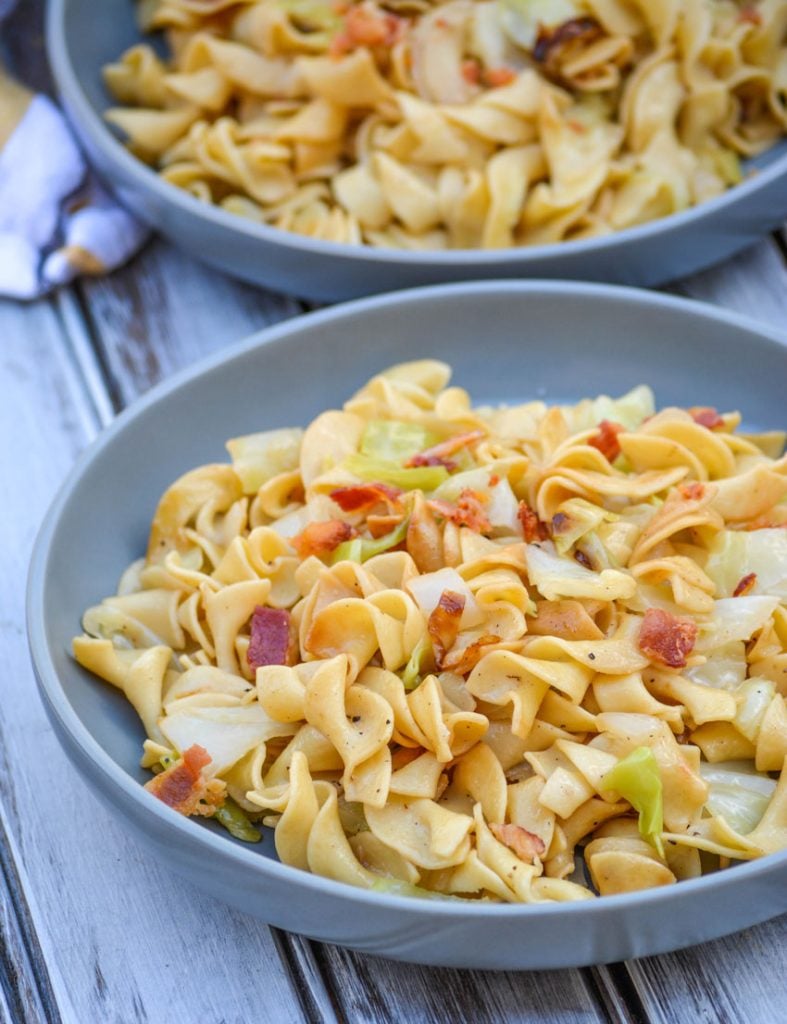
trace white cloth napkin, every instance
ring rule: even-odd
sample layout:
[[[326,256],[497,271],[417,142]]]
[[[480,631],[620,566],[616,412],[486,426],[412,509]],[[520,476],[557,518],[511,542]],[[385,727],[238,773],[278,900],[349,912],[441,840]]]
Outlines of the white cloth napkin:
[[[149,232],[130,214],[120,206],[96,183],[61,111],[46,96],[35,95],[0,152],[0,295],[21,299],[33,299],[83,274],[103,274],[123,264],[141,247]],[[13,6],[16,0],[0,0],[0,22]],[[3,84],[0,78],[0,103],[3,99]]]

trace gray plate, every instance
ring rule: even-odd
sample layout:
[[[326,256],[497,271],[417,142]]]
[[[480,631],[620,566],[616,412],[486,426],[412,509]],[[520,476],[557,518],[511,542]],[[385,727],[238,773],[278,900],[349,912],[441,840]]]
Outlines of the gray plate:
[[[503,250],[411,253],[312,240],[248,221],[203,203],[164,181],[127,152],[100,118],[110,101],[101,83],[101,67],[139,39],[131,0],[101,0],[98,16],[96,0],[49,0],[48,41],[50,59],[62,100],[96,169],[127,206],[167,237],[204,262],[250,282],[317,300],[338,300],[412,286],[471,279],[545,277],[615,282],[634,285],[656,285],[724,259],[782,222],[787,215],[787,145],[782,144],[755,162],[759,173],[719,198],[679,214],[601,238],[559,244]]]
[[[148,527],[160,493],[177,475],[201,463],[224,459],[226,437],[287,424],[305,424],[321,410],[338,404],[377,371],[394,362],[431,355],[453,363],[455,378],[478,402],[572,399],[604,392],[616,395],[643,381],[654,387],[660,404],[708,404],[745,411],[751,427],[783,427],[787,340],[736,316],[683,300],[613,287],[547,282],[491,282],[426,289],[367,300],[306,316],[265,331],[157,387],[121,416],[81,458],[47,515],[36,545],[30,574],[28,610],[30,645],[43,699],[59,740],[81,773],[115,811],[140,833],[155,857],[211,893],[282,928],[366,951],[418,962],[484,968],[551,968],[638,957],[701,941],[754,924],[787,909],[787,852],[668,888],[574,904],[518,906],[426,901],[371,894],[277,864],[270,833],[258,847],[243,846],[213,826],[182,818],[140,788],[147,774],[137,767],[143,734],[135,713],[120,694],[80,669],[68,654],[83,609],[114,591],[122,569],[144,551]]]

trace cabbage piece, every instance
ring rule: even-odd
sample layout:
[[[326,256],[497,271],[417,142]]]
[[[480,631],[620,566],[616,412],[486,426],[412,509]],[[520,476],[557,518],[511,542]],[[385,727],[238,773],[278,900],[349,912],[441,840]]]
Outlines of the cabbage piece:
[[[607,396],[600,396],[594,400],[584,401],[575,406],[562,407],[563,414],[574,431],[587,430],[596,426],[604,419],[620,423],[628,430],[636,430],[646,418],[653,415],[655,411],[655,399],[652,391],[647,385],[640,385],[616,400]]]
[[[409,691],[415,688],[420,681],[422,673],[422,668],[425,658],[431,654],[432,648],[428,635],[424,635],[414,648],[408,661],[401,675],[401,677],[405,690]]]
[[[596,598],[607,601],[632,597],[636,590],[636,581],[626,573],[611,569],[605,569],[599,573],[588,570],[573,559],[558,555],[550,542],[540,544],[529,544],[526,548],[526,561],[529,580],[546,600],[558,600],[563,597],[586,598]]]
[[[342,543],[333,551],[332,564],[346,560],[362,563],[375,556],[385,552],[406,540],[409,518],[405,518],[394,530],[377,539],[368,539],[356,538]]]
[[[465,601],[460,627],[464,629],[477,625],[483,621],[484,617],[468,585],[455,569],[447,567],[435,572],[420,575],[408,580],[405,586],[427,619],[437,606],[444,591],[448,590],[464,597]]]
[[[700,763],[700,774],[709,787],[709,795],[705,806],[712,814],[723,817],[734,830],[744,835],[754,830],[760,821],[776,788],[775,780],[755,771],[750,763],[730,761],[713,764]]]
[[[756,579],[750,595],[768,595],[787,600],[787,531],[778,528],[750,531],[721,531],[714,540],[705,567],[705,572],[716,585],[719,596],[728,597],[732,595],[736,586],[743,577],[750,573],[755,573]]]
[[[716,601],[713,615],[708,621],[701,623],[696,650],[703,653],[736,641],[749,640],[753,634],[766,625],[779,603],[779,598],[767,596],[744,596],[735,598],[724,598]]]
[[[393,420],[371,420],[362,435],[360,448],[361,454],[370,458],[401,463],[437,442],[437,437],[419,424],[410,422]]]
[[[445,900],[462,900],[462,898],[425,889],[399,879],[380,877],[371,884],[371,891],[422,899]]]
[[[375,458],[361,454],[351,456],[344,461],[343,468],[361,479],[388,484],[406,490],[420,489],[426,492],[435,491],[448,477],[448,472],[444,465],[404,468],[394,461]]]
[[[612,522],[619,520],[619,516],[581,498],[571,498],[560,505],[552,523],[554,544],[559,554],[565,554],[577,541],[588,533],[597,529],[603,521]]]
[[[232,459],[233,467],[240,480],[245,494],[254,494],[264,482],[280,473],[292,471],[298,468],[303,429],[295,428],[285,428],[238,437],[230,440],[225,444]]]
[[[541,27],[554,27],[577,16],[578,12],[577,5],[569,0],[499,0],[501,24],[507,35],[520,46],[528,50],[533,48]]]
[[[291,735],[296,731],[294,726],[277,722],[270,718],[259,704],[224,706],[200,706],[195,704],[182,707],[159,720],[159,727],[166,738],[180,753],[195,744],[204,748],[212,759],[207,771],[210,776],[219,775],[234,764],[259,743],[275,737]],[[188,701],[194,698],[183,698]]]
[[[663,788],[657,761],[650,747],[642,746],[636,748],[613,768],[602,777],[601,784],[603,789],[616,791],[621,797],[629,802],[639,813],[638,827],[641,835],[656,847],[660,856],[664,856],[661,834],[663,830]]]
[[[221,825],[235,838],[245,842],[256,843],[260,841],[262,837],[261,831],[254,827],[244,811],[228,796],[222,805],[217,807],[212,817]]]
[[[733,641],[712,650],[707,654],[705,663],[685,669],[683,674],[693,682],[728,691],[737,689],[745,680],[747,668],[745,645],[743,641]]]
[[[735,694],[738,707],[733,723],[736,729],[752,743],[756,743],[762,721],[768,708],[776,692],[775,685],[771,680],[760,678],[751,678],[743,683],[738,689]]]

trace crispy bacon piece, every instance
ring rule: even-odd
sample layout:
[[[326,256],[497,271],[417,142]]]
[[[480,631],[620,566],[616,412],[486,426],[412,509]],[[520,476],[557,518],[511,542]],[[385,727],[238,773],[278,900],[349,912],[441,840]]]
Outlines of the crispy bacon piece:
[[[531,543],[537,540],[542,540],[546,539],[547,533],[546,529],[539,519],[535,511],[524,501],[520,501],[517,515],[522,527],[524,539],[527,543]]]
[[[743,576],[736,585],[733,591],[733,597],[745,596],[751,592],[756,584],[757,580],[756,573],[750,572]]]
[[[322,555],[334,550],[340,544],[353,538],[357,532],[350,524],[340,520],[331,520],[323,522],[309,523],[302,532],[290,541],[302,560],[311,555]]]
[[[465,605],[465,596],[450,590],[444,590],[441,595],[438,604],[430,614],[427,625],[428,632],[432,642],[437,667],[441,669],[446,655],[455,642],[459,632],[461,620]]]
[[[597,433],[590,437],[587,443],[599,450],[611,464],[620,454],[621,450],[618,440],[618,435],[625,431],[625,427],[619,423],[605,419],[600,422]]]
[[[400,489],[378,482],[368,484],[339,487],[330,492],[329,497],[345,512],[366,512],[379,504],[385,504],[389,510],[399,510],[401,506],[400,497],[403,492]]]
[[[484,75],[485,82],[489,87],[494,88],[507,85],[516,79],[516,72],[508,67],[502,66],[500,67],[487,69]]]
[[[461,492],[455,505],[439,499],[432,499],[427,502],[428,507],[440,516],[453,522],[458,526],[465,526],[479,533],[486,533],[491,530],[491,526],[484,510],[484,506],[488,503],[487,495],[469,488],[464,488]]]
[[[206,780],[201,772],[212,760],[204,748],[195,744],[184,752],[181,759],[146,783],[145,788],[164,803],[185,816],[196,814],[210,816],[223,799],[223,787],[216,784],[216,780]]]
[[[499,643],[501,639],[497,634],[485,634],[461,650],[452,652],[446,656],[439,668],[443,670],[450,671],[459,675],[466,675],[474,669],[476,665],[485,654],[488,646]]]
[[[688,411],[695,423],[711,430],[714,430],[724,426],[724,421],[717,411],[714,407],[691,407]]]
[[[645,614],[639,635],[638,644],[640,651],[653,661],[674,668],[683,668],[687,663],[687,658],[694,646],[699,628],[691,619],[675,616],[661,609],[649,608]]]
[[[546,847],[542,839],[537,835],[516,824],[498,824],[490,823],[489,828],[497,839],[514,852],[518,858],[527,863],[532,863],[536,857],[543,857],[546,851]]]
[[[481,76],[481,66],[477,59],[471,58],[462,62],[461,69],[462,78],[471,85],[476,85],[480,84]]]
[[[758,26],[762,24],[762,17],[761,12],[751,5],[746,5],[739,11],[737,20],[741,23],[746,23]]]
[[[332,40],[329,50],[330,56],[339,57],[360,47],[373,47],[380,46],[388,48],[396,42],[400,35],[404,20],[390,13],[381,13],[362,4],[354,4],[348,8],[344,14],[344,26]]]
[[[678,489],[682,497],[689,500],[699,501],[705,496],[705,487],[701,482],[695,481],[691,482],[679,485]]]
[[[259,667],[269,665],[287,665],[291,642],[290,623],[290,613],[286,610],[257,606],[251,619],[250,640],[247,656],[250,667],[255,670]]]
[[[442,465],[446,467],[450,472],[456,468],[456,463],[450,460],[450,456],[455,454],[463,448],[481,439],[486,435],[480,429],[461,435],[457,435],[414,455],[405,463],[406,467],[412,467]]]

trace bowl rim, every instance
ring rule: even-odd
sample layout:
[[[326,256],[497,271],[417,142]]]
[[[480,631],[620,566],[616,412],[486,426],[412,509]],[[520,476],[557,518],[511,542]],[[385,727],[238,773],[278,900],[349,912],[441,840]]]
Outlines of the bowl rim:
[[[543,261],[584,256],[611,251],[690,227],[698,221],[731,208],[783,177],[787,178],[787,150],[768,165],[716,197],[681,211],[605,235],[533,246],[517,246],[504,249],[404,250],[316,239],[252,221],[200,200],[162,179],[157,173],[131,154],[103,120],[87,97],[70,57],[65,26],[69,0],[49,0],[46,18],[46,47],[58,92],[78,118],[82,129],[96,148],[104,152],[137,186],[188,215],[220,229],[234,231],[251,239],[315,256],[411,266],[436,267],[478,266],[479,270],[507,267],[510,263],[536,270]]]
[[[757,878],[783,872],[787,878],[787,849],[730,868],[671,886],[566,903],[498,904],[458,900],[429,900],[362,889],[303,871],[263,856],[186,818],[154,798],[103,749],[70,705],[55,667],[47,640],[44,609],[47,569],[61,513],[78,491],[83,476],[98,455],[112,445],[116,436],[181,387],[253,352],[305,330],[318,333],[322,325],[338,320],[351,320],[393,305],[449,300],[454,295],[487,296],[545,294],[601,299],[613,304],[634,300],[640,305],[731,326],[757,334],[787,350],[787,332],[772,329],[746,316],[689,299],[622,286],[532,279],[525,281],[487,281],[427,286],[360,299],[298,316],[268,327],[177,372],[151,388],[119,414],[79,455],[49,506],[35,540],[27,582],[26,611],[28,643],[40,694],[51,715],[113,792],[115,808],[120,797],[130,801],[174,841],[190,845],[244,871],[255,871],[269,883],[294,884],[309,892],[332,898],[343,898],[360,905],[403,910],[424,909],[442,919],[525,916],[529,920],[569,914],[578,922],[604,915],[607,910],[648,909],[652,904],[705,892],[719,892]]]

